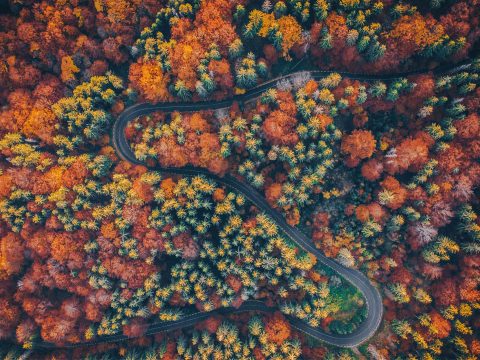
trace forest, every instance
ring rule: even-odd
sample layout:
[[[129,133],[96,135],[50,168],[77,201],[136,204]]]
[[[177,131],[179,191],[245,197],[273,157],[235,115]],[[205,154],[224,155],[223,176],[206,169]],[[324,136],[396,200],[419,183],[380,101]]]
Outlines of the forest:
[[[0,359],[159,359],[340,360],[357,359],[393,360],[479,359],[480,353],[480,0],[48,0],[11,0],[0,3]],[[355,335],[374,310],[361,289],[295,240],[289,229],[303,233],[316,251],[343,267],[346,274],[362,273],[381,297],[382,312],[379,328],[355,346],[342,347],[309,334],[298,323],[336,339]],[[266,211],[248,194],[226,184],[232,178],[265,200],[272,213]],[[135,161],[122,157],[115,136],[124,137]],[[154,330],[200,316],[194,324],[167,331]],[[115,134],[117,123],[126,114],[132,115],[121,134]],[[188,176],[163,169],[195,169],[195,175]]]

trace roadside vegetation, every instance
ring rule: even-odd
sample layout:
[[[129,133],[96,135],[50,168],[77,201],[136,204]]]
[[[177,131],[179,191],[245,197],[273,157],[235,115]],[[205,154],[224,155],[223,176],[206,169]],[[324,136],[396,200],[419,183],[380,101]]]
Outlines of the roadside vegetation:
[[[188,359],[199,357],[262,359],[446,359],[475,360],[480,354],[479,324],[480,294],[480,206],[478,201],[480,178],[480,62],[478,58],[479,1],[399,1],[384,0],[244,1],[237,0],[97,1],[15,0],[0,15],[0,329],[2,358],[103,358]],[[153,169],[154,165],[174,167],[197,166],[220,176],[232,175],[254,186],[286,220],[306,233],[323,253],[347,267],[361,270],[382,292],[385,314],[381,329],[371,340],[354,351],[335,349],[311,339],[289,326],[290,315],[332,334],[351,334],[366,316],[366,302],[357,290],[289,240],[270,219],[239,194],[204,177],[169,176]],[[136,157],[152,167],[135,165],[120,160],[111,145],[111,127],[121,111],[136,103],[217,101],[244,93],[272,79],[297,70],[298,74],[276,81],[254,100],[217,111],[154,113],[135,119],[125,130]],[[144,335],[150,323],[176,320],[195,312],[238,306],[255,298],[278,310],[267,314],[216,315],[193,328],[152,336]],[[137,339],[79,350],[39,350],[39,344],[69,345],[117,334]],[[390,74],[421,69],[424,73],[382,80],[354,79],[337,73]],[[450,73],[435,73],[429,70],[469,59],[470,63]],[[312,80],[307,69],[333,70],[322,79]]]

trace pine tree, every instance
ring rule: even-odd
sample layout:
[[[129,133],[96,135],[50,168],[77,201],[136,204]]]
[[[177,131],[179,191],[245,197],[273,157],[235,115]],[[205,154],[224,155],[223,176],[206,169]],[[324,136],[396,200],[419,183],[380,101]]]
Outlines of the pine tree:
[[[393,332],[399,336],[404,339],[407,339],[408,335],[412,333],[412,329],[408,321],[394,319],[391,324],[391,325]]]
[[[229,57],[233,60],[234,60],[240,57],[244,51],[243,44],[240,38],[237,38],[230,44],[229,49]]]
[[[187,88],[185,84],[182,80],[177,80],[177,81],[174,86],[174,90],[176,94],[182,101],[186,101],[190,99],[191,98],[191,94],[189,90]]]

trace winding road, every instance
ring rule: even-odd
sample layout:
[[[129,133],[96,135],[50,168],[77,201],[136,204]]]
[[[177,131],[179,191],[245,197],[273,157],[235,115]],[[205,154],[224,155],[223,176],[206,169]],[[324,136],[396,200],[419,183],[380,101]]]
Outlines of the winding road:
[[[278,211],[270,207],[263,195],[251,186],[229,175],[220,177],[203,168],[188,167],[176,168],[155,166],[155,169],[165,174],[175,174],[185,176],[205,176],[242,194],[253,204],[271,218],[284,233],[288,237],[304,250],[314,255],[319,263],[330,268],[340,275],[361,292],[365,300],[367,313],[366,318],[350,335],[339,335],[329,334],[294,317],[288,317],[292,327],[314,338],[335,346],[351,348],[359,345],[371,338],[378,329],[382,321],[383,311],[382,298],[379,291],[361,271],[345,267],[334,260],[325,256],[302,231],[289,225]],[[293,78],[301,72],[296,72],[267,81],[243,94],[221,101],[187,102],[174,102],[154,104],[140,103],[127,108],[119,116],[114,124],[111,138],[113,147],[120,158],[131,163],[148,166],[136,158],[125,136],[125,129],[129,122],[140,116],[157,111],[170,112],[176,111],[187,112],[206,110],[215,110],[229,108],[235,102],[243,104],[256,99],[266,90],[275,86],[280,80]],[[199,312],[188,315],[177,321],[163,322],[158,322],[150,324],[146,334],[151,334],[189,327],[205,319],[214,314],[221,314],[251,311],[268,312],[277,310],[257,300],[247,300],[238,308],[224,308],[206,312]],[[333,73],[338,73],[344,77],[366,81],[389,81],[412,75],[429,72],[429,70],[419,70],[406,73],[387,75],[368,75],[316,70],[307,72],[312,79],[319,80]],[[102,343],[120,341],[128,338],[123,335],[112,335],[98,338],[94,341],[61,346],[66,348],[92,345]],[[441,67],[431,71],[436,74],[448,74],[468,69],[470,62],[466,61],[456,65]],[[55,344],[42,343],[41,347],[50,348],[59,348]]]
[[[336,346],[345,347],[356,347],[371,337],[376,331],[380,325],[383,313],[382,297],[377,289],[362,272],[345,267],[324,255],[303,232],[289,225],[281,214],[270,206],[262,194],[251,186],[229,175],[220,177],[203,168],[188,167],[176,168],[155,167],[164,174],[176,174],[186,176],[205,176],[242,194],[261,211],[268,215],[286,235],[301,248],[315,256],[318,262],[332,269],[358,289],[365,298],[367,310],[367,317],[357,328],[353,333],[346,335],[333,335],[311,326],[305,322],[293,317],[288,317],[292,327],[317,339]],[[112,143],[119,157],[133,164],[147,165],[137,160],[125,136],[125,128],[129,122],[138,117],[156,111],[162,111],[166,112],[179,111],[183,112],[229,108],[234,101],[246,102],[257,97],[267,88],[274,86],[278,78],[266,87],[262,85],[262,90],[256,90],[232,99],[218,102],[186,103],[138,104],[128,108],[118,117],[114,125],[112,135]],[[189,326],[204,319],[210,315],[200,312],[175,322],[155,325],[148,330],[163,331]],[[236,311],[245,311],[250,310],[261,311],[272,310],[262,303],[250,301]]]

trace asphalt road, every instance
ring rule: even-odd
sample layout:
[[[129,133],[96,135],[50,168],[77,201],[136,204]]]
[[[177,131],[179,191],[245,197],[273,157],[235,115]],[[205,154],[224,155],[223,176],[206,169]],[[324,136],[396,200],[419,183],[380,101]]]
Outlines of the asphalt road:
[[[315,256],[318,262],[330,268],[340,275],[360,291],[365,299],[367,310],[367,318],[349,335],[336,335],[326,333],[320,329],[312,327],[302,320],[292,317],[288,317],[292,327],[319,340],[338,347],[356,347],[371,338],[378,329],[382,321],[383,311],[382,298],[378,290],[363,273],[357,270],[345,267],[334,260],[325,256],[321,251],[317,249],[309,238],[297,228],[290,226],[279,212],[270,207],[263,195],[251,186],[229,175],[220,177],[202,168],[189,167],[175,168],[158,167],[154,169],[166,174],[176,174],[186,176],[192,176],[203,175],[242,194],[260,210],[269,215],[283,232],[287,236],[301,248]],[[111,140],[117,154],[120,158],[131,163],[146,166],[146,164],[137,160],[125,136],[125,129],[129,122],[140,116],[157,111],[170,112],[176,111],[187,112],[228,108],[235,102],[242,104],[258,98],[266,90],[275,86],[279,80],[292,78],[297,73],[293,73],[267,81],[243,94],[221,101],[187,102],[175,102],[154,104],[146,103],[139,103],[128,108],[119,115],[113,127]],[[151,334],[179,329],[191,326],[217,313],[225,314],[249,311],[268,312],[276,310],[260,301],[254,300],[248,300],[238,308],[227,308],[219,309],[208,312],[200,312],[188,315],[177,321],[163,322],[156,322],[149,325],[146,334]],[[416,74],[427,73],[426,69],[406,73],[390,75],[367,75],[329,71],[309,71],[310,76],[315,80],[319,80],[333,73],[338,73],[351,79],[367,81],[388,81]],[[41,342],[40,347],[49,348],[90,346],[95,344],[119,341],[127,339],[124,335],[113,335],[98,338],[94,341],[60,346]],[[468,69],[470,65],[469,60],[454,66],[441,67],[431,72],[438,74],[448,74]]]
[[[155,167],[164,174],[177,174],[185,176],[192,176],[203,175],[244,195],[249,201],[275,221],[276,225],[293,241],[301,248],[315,256],[318,262],[332,269],[358,289],[363,295],[366,301],[367,315],[365,320],[353,333],[346,335],[336,335],[328,334],[319,329],[313,327],[298,319],[292,317],[288,318],[293,327],[315,338],[336,346],[345,347],[355,347],[367,340],[374,334],[380,325],[383,313],[382,297],[376,287],[372,285],[366,276],[358,270],[347,268],[327,257],[319,250],[313,244],[301,231],[289,225],[278,211],[270,207],[263,195],[251,186],[229,175],[220,177],[202,168],[187,167],[179,168],[171,168]],[[141,165],[146,165],[137,160],[125,137],[125,128],[129,122],[139,116],[148,114],[154,111],[196,111],[210,109],[217,109],[231,106],[233,100],[210,103],[195,103],[159,104],[155,105],[147,104],[137,104],[125,110],[117,119],[113,128],[112,143],[119,157],[128,162]],[[209,316],[203,313],[197,313],[186,319],[182,319],[174,323],[154,325],[152,331],[163,331],[173,328],[186,327]],[[249,310],[265,311],[267,307],[262,303],[249,303]]]

